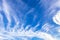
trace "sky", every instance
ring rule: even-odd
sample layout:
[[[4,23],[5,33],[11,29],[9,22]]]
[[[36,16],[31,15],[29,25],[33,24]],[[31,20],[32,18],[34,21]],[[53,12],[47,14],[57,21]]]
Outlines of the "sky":
[[[60,34],[60,1],[58,0],[1,0],[0,3],[0,39],[3,40],[59,40],[60,36],[59,38]]]

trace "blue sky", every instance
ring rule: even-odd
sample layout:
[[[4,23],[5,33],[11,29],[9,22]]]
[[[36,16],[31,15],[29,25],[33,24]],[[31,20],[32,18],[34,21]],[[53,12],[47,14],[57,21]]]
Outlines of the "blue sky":
[[[38,36],[38,37],[41,37],[42,36],[42,38],[44,38],[44,37],[49,37],[47,35],[49,35],[46,33],[51,32],[51,34],[54,34],[54,32],[56,32],[57,31],[57,29],[55,29],[56,27],[55,26],[60,26],[55,23],[54,23],[54,20],[52,20],[53,15],[55,15],[57,13],[57,9],[60,9],[55,7],[55,4],[54,5],[52,5],[54,2],[57,2],[53,0],[53,1],[49,0],[48,1],[45,0],[44,2],[43,0],[6,0],[6,1],[2,1],[2,2],[0,2],[1,5],[0,5],[0,7],[2,7],[2,8],[0,12],[1,12],[1,14],[3,16],[3,20],[1,20],[1,22],[3,21],[4,24],[3,24],[3,26],[8,32],[6,32],[10,34],[10,36],[14,36],[15,37],[14,35],[17,33],[18,37],[19,35],[21,36],[19,32],[21,31],[22,33],[21,33],[23,35],[23,32],[25,36]],[[36,37],[32,37],[30,40],[44,40]],[[25,37],[21,39],[18,38],[16,38],[16,40],[21,40],[24,39]],[[14,34],[11,35],[10,31],[13,32]],[[41,33],[41,36],[39,36],[40,34],[39,33]],[[27,33],[24,32],[28,31]],[[45,31],[46,35],[44,34]],[[42,35],[44,34],[45,36]],[[2,24],[0,23],[0,25]],[[54,30],[56,30],[56,31],[54,31]],[[14,33],[15,31],[16,33]],[[47,39],[45,38],[45,40]],[[58,4],[56,3],[56,4]],[[1,17],[0,17],[2,19]],[[54,30],[53,29],[54,28]],[[20,30],[20,29],[22,29]],[[34,31],[32,32],[32,31]],[[35,35],[35,34],[37,34]],[[50,38],[52,38],[50,37]],[[1,3],[2,3],[2,4]],[[51,5],[52,5],[52,6]],[[51,30],[50,30],[51,29]],[[31,31],[32,30],[32,31]],[[52,30],[53,30],[53,31]],[[5,32],[5,31],[4,31]],[[16,31],[17,31],[17,32]],[[37,31],[37,32],[36,32]],[[54,32],[53,32],[54,31]],[[38,33],[38,34],[37,33]],[[49,34],[50,34],[50,33]],[[1,34],[0,34],[1,35]],[[29,34],[29,35],[28,35]],[[29,38],[28,38],[29,39]],[[25,39],[26,40],[26,39]],[[47,40],[48,40],[48,39]],[[50,39],[49,40],[50,40]]]

